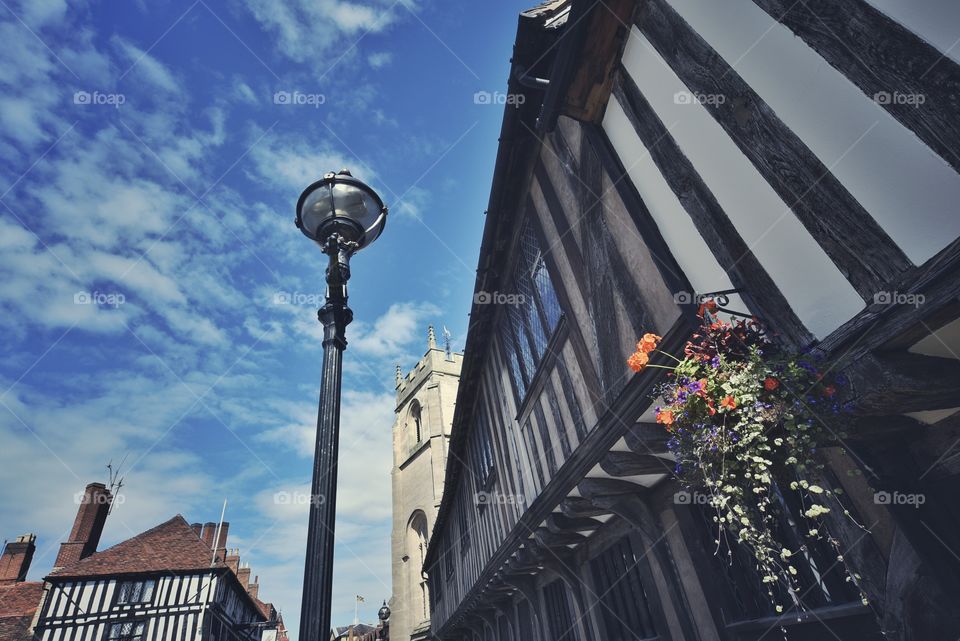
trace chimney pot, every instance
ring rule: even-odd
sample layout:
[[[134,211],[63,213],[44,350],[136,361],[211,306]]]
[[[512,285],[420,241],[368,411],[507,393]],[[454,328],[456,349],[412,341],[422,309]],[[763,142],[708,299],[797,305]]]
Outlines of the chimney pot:
[[[79,508],[68,541],[62,543],[53,569],[63,568],[91,555],[96,551],[109,510],[113,496],[103,483],[92,483],[87,485],[83,494],[78,496]]]
[[[32,534],[26,534],[18,537],[13,541],[7,543],[0,558],[0,585],[25,581],[35,550],[36,535]]]
[[[240,562],[239,550],[233,548],[225,559],[225,564],[233,570],[234,574],[238,575]]]

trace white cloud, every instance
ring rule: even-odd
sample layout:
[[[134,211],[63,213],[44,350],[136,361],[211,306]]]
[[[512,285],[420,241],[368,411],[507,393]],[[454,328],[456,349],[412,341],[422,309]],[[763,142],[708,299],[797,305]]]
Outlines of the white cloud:
[[[22,13],[19,17],[27,24],[34,28],[38,28],[47,25],[61,22],[65,16],[67,11],[67,5],[66,0],[25,0],[19,9]]]
[[[130,73],[145,80],[156,88],[171,93],[180,92],[180,85],[173,73],[163,64],[151,55],[130,42],[120,37],[115,37],[114,41],[126,58],[130,65],[129,69]]]
[[[369,55],[367,59],[371,67],[378,69],[387,66],[392,62],[393,56],[391,52],[384,51],[380,52],[375,52]]]
[[[408,0],[393,2],[386,0],[369,0],[365,2],[345,2],[341,0],[296,0],[282,3],[269,0],[245,0],[248,9],[267,31],[273,34],[281,51],[292,60],[300,62],[338,56],[346,52],[351,43],[365,33],[382,33],[403,17],[400,8],[416,9],[414,3]]]
[[[352,330],[351,347],[362,354],[385,359],[394,358],[404,354],[415,339],[422,339],[425,347],[426,319],[440,312],[435,305],[428,303],[405,302],[392,304],[384,314],[371,323],[356,322]]]
[[[253,148],[250,154],[259,176],[277,187],[288,190],[295,190],[298,194],[304,187],[319,179],[328,171],[338,171],[343,168],[349,168],[353,175],[369,183],[376,179],[376,173],[369,165],[339,152],[322,142],[318,145],[310,146],[306,142],[280,138],[271,138]]]

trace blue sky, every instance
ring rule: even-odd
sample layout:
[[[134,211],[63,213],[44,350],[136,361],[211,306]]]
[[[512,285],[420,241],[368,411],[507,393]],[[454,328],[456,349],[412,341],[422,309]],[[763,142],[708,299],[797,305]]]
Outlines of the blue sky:
[[[532,2],[454,3],[435,0],[228,0],[109,2],[78,0],[3,1],[0,10],[0,265],[0,521],[5,539],[31,531],[40,537],[31,579],[47,573],[77,511],[74,496],[87,482],[106,480],[105,464],[126,458],[123,497],[108,521],[101,547],[113,544],[181,512],[190,521],[214,521],[227,498],[232,543],[261,578],[261,596],[278,604],[295,633],[298,622],[307,506],[279,504],[277,493],[306,491],[309,480],[321,351],[315,311],[323,292],[323,256],[293,226],[294,205],[301,189],[327,171],[347,167],[378,190],[392,209],[384,236],[354,259],[350,298],[356,320],[349,328],[345,370],[334,618],[340,624],[352,620],[354,594],[366,596],[362,619],[373,620],[381,599],[389,597],[390,465],[394,363],[410,368],[426,347],[426,325],[448,326],[462,346],[502,107],[474,103],[474,93],[504,91],[518,13]]]

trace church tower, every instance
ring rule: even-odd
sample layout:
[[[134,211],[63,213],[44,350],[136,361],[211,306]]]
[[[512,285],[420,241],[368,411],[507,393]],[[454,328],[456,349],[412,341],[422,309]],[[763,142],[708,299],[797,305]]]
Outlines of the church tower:
[[[446,333],[443,348],[438,348],[434,328],[429,326],[427,351],[411,372],[404,377],[398,365],[396,372],[396,417],[393,430],[392,498],[393,502],[392,549],[393,597],[391,603],[391,641],[419,641],[430,638],[429,597],[426,579],[422,571],[424,555],[442,495],[448,445],[463,355],[451,351]]]

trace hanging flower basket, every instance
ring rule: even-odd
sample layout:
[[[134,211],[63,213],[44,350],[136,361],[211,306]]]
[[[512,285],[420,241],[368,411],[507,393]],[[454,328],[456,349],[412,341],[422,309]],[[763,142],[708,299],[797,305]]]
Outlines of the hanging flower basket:
[[[844,411],[839,391],[845,383],[842,377],[820,372],[814,359],[790,354],[771,341],[755,319],[724,322],[715,316],[716,304],[709,300],[700,307],[701,326],[685,346],[682,359],[657,349],[661,337],[645,333],[627,363],[637,373],[647,367],[663,367],[671,371],[656,391],[656,420],[671,434],[667,445],[676,458],[676,476],[683,486],[705,493],[715,516],[718,548],[722,538],[749,551],[776,612],[783,612],[784,605],[803,608],[794,557],[802,556],[809,541],[827,539],[842,562],[837,540],[831,537],[822,517],[840,504],[829,499],[842,492],[818,480],[823,466],[814,456],[818,445],[831,437],[820,417]],[[793,547],[777,538],[778,493],[795,492],[802,507],[801,523],[797,523],[802,545]],[[671,366],[650,364],[652,353],[662,353],[675,363]],[[858,585],[859,576],[848,572],[848,580]]]

